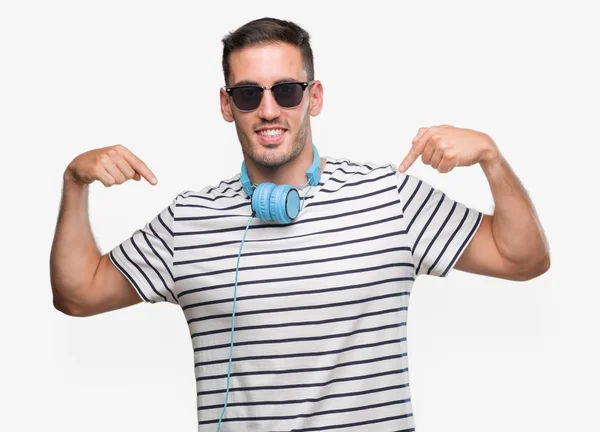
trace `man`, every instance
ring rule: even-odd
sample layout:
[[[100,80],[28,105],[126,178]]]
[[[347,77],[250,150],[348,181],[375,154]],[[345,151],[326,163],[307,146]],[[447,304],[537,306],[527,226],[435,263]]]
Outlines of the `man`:
[[[56,308],[72,316],[89,316],[139,303],[165,301],[179,305],[187,318],[194,347],[199,430],[244,431],[415,430],[408,380],[406,330],[408,300],[415,278],[422,273],[445,277],[452,268],[512,280],[528,280],[545,272],[550,266],[548,244],[528,196],[491,138],[484,133],[445,125],[420,129],[398,171],[393,165],[374,166],[331,157],[320,158],[312,137],[310,117],[320,114],[324,87],[315,77],[308,33],[293,23],[267,18],[248,23],[224,38],[223,65],[226,86],[220,92],[222,118],[235,124],[245,162],[240,172],[213,187],[183,192],[146,226],[102,257],[97,251],[87,219],[87,186],[97,179],[107,186],[142,177],[156,185],[153,171],[121,144],[94,150],[76,157],[65,170],[63,199],[51,257],[52,286]],[[405,172],[417,158],[441,172],[478,163],[486,174],[495,202],[495,215],[485,215],[458,202]]]

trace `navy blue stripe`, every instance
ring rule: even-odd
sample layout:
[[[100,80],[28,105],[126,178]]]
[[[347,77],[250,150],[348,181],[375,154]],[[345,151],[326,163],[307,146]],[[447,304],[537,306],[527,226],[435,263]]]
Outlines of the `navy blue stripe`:
[[[362,208],[342,213],[336,213],[331,215],[299,220],[288,225],[291,225],[315,222],[332,219],[374,211],[397,204],[395,201],[389,202],[370,207]],[[243,217],[247,218],[251,214],[245,214],[241,215],[232,215],[212,216],[192,217],[180,218],[177,220],[200,220],[221,218],[228,217]],[[280,228],[281,224],[263,224],[263,225],[253,227],[256,228]],[[185,232],[183,233],[175,233],[175,235],[191,235],[207,233],[213,233],[211,232]],[[229,228],[226,230],[233,231],[240,230],[236,227],[234,228]],[[242,227],[245,231],[246,224]],[[304,206],[308,208],[308,205]]]
[[[116,267],[123,273],[134,287],[138,293],[145,301],[151,303],[155,302],[149,299],[148,299],[138,285],[134,278],[127,271],[118,261],[112,251],[109,253],[111,260]],[[121,251],[124,253],[122,246],[120,246]]]
[[[229,232],[242,231],[246,231],[246,224],[235,227],[200,231],[190,231],[176,232],[174,236],[185,236],[196,235],[215,234]],[[333,204],[345,201],[359,199],[380,194],[395,189],[395,185],[388,188],[365,194],[334,200],[329,200],[325,202],[315,202],[307,204],[305,207],[309,207],[310,205]],[[360,209],[342,214],[336,214],[323,217],[307,219],[302,219],[294,222],[289,225],[297,225],[307,223],[315,222],[328,219],[337,218],[343,216],[361,213],[366,210]],[[260,225],[250,225],[249,230],[272,228],[281,228],[283,225],[276,223],[265,223]],[[397,203],[394,201],[378,205],[380,207],[384,207]],[[374,209],[372,208],[368,208],[367,211]]]
[[[236,194],[234,195],[227,196],[223,195],[220,195],[213,198],[201,195],[191,194],[190,194],[186,196],[182,196],[182,199],[195,198],[201,199],[213,202],[220,199],[225,198],[238,198],[236,197],[248,198],[244,195],[243,197],[240,193],[239,195],[238,193],[243,190],[243,186],[238,189],[232,189],[230,190]]]
[[[404,179],[401,185],[399,185],[398,190],[398,195],[400,195],[408,181],[411,176],[409,175],[404,175]]]
[[[373,236],[326,244],[321,244],[304,247],[255,252],[244,252],[243,257],[275,254],[279,255],[284,253],[288,253],[327,248],[358,243],[366,242],[399,235],[405,233],[401,231],[396,231]],[[202,262],[207,262],[225,259],[237,258],[238,254],[230,254],[228,255],[224,255],[192,260],[178,261],[173,263],[174,266],[180,265],[184,265]],[[407,246],[401,246],[399,250],[408,251],[412,250]]]
[[[420,180],[419,180],[417,185],[413,192],[402,209],[402,210],[404,213],[416,195],[420,188],[423,182]]]
[[[259,421],[282,420],[292,420],[298,418],[309,418],[323,415],[338,414],[357,411],[374,409],[392,405],[396,405],[410,402],[410,399],[405,399],[401,400],[395,400],[387,402],[356,407],[345,408],[319,411],[305,414],[297,414],[285,416],[246,417],[231,417],[233,418],[226,417],[222,419],[222,423],[227,422],[248,422]],[[216,419],[210,420],[199,421],[199,424],[207,424],[218,423],[219,419],[217,417]],[[378,422],[381,420],[377,419],[369,422]],[[365,422],[360,422],[361,426]]]
[[[397,307],[390,309],[380,310],[372,312],[368,312],[357,315],[340,317],[320,320],[288,322],[276,324],[269,324],[246,326],[236,326],[235,329],[236,332],[251,330],[261,330],[278,328],[293,327],[312,326],[335,323],[335,322],[352,321],[363,318],[374,316],[385,315],[391,313],[396,313],[409,308],[405,307]],[[231,332],[231,325],[229,327],[218,329],[201,332],[198,332],[191,334],[191,338],[205,336],[214,334]]]
[[[369,197],[384,193],[395,189],[396,187],[392,185],[392,186],[382,189],[376,190],[376,191],[354,196],[331,200],[315,202],[311,202],[304,207],[321,205],[324,206],[329,205],[333,205],[342,202],[355,200]],[[330,192],[336,192],[335,190]],[[300,221],[296,223],[300,223]]]
[[[390,172],[386,174],[375,178],[366,179],[351,183],[346,181],[340,188],[332,190],[333,189],[321,189],[320,192],[331,193],[337,192],[342,189],[346,187],[358,186],[362,184],[369,183],[381,180],[396,174],[394,172]],[[389,168],[387,166],[383,166],[372,170],[367,174],[370,174],[378,170],[385,169]]]
[[[161,214],[158,215],[158,220],[159,220],[161,224],[170,235],[172,237],[173,237],[173,233],[171,230],[163,220],[161,216]]]
[[[377,393],[409,387],[408,383],[360,391],[343,393],[331,394],[317,398],[310,398],[291,400],[280,400],[258,401],[248,402],[228,403],[227,407],[248,406],[284,405],[292,404],[321,402],[325,400],[349,397],[360,396]],[[216,405],[205,405],[196,409],[199,411],[219,408],[223,408],[223,404],[218,404]]]
[[[153,291],[160,297],[166,301],[167,301],[166,297],[157,290],[154,285],[150,279],[138,264],[131,259],[125,252],[124,248],[121,246],[122,251],[126,257],[136,268],[139,272],[144,278]],[[135,240],[135,236],[131,236],[131,243],[138,253],[149,267],[153,269],[157,274],[158,272],[150,263],[136,243]]]
[[[371,420],[366,421],[334,425],[321,427],[316,427],[301,429],[294,429],[289,432],[311,432],[327,430],[344,428],[360,426],[391,421],[396,420],[404,419],[413,416],[413,413],[409,413],[396,416],[382,418]],[[414,431],[414,427],[413,429],[409,429],[406,431]]]
[[[268,239],[256,239],[246,240],[245,243],[271,242],[296,238],[308,237],[318,235],[340,232],[381,224],[401,219],[403,218],[403,214],[395,214],[393,216],[360,224],[354,225],[349,225],[338,228],[324,230],[310,233],[293,236],[283,237],[279,237]],[[239,241],[235,242],[239,244]]]
[[[187,279],[197,278],[220,274],[235,273],[237,268],[239,272],[266,269],[282,268],[330,262],[341,261],[365,257],[401,251],[405,249],[399,246],[399,247],[390,248],[354,254],[309,260],[280,263],[272,263],[264,265],[247,266],[241,267],[223,269],[200,273],[191,273],[175,278],[176,281]],[[414,265],[411,263],[402,263],[409,267]]]
[[[261,314],[281,312],[289,312],[303,310],[308,310],[326,308],[335,304],[330,303],[327,305],[315,305],[294,307],[271,309],[266,309],[254,311],[236,312],[236,316],[243,316],[257,314]],[[369,283],[346,287],[347,289],[351,289],[362,286],[370,286],[379,285],[395,281],[404,281],[409,280],[414,281],[414,278],[410,277],[406,277],[402,278],[398,278],[372,282]],[[221,314],[203,317],[198,317],[187,320],[188,324],[214,319],[222,318],[231,316],[231,313],[224,313],[226,314]],[[205,306],[205,303],[214,303],[232,302],[232,299],[225,299],[216,301],[196,303],[189,306],[198,307]],[[410,295],[410,292],[404,291],[405,292],[393,293],[396,295]],[[350,301],[354,303],[347,303],[348,304],[360,303],[366,301],[364,299]],[[344,305],[345,303],[339,303],[340,305]]]
[[[220,208],[209,207],[207,206],[196,204],[182,204],[178,203],[177,202],[176,207],[183,207],[202,208],[211,210],[215,211],[230,210],[239,208],[244,207],[250,207],[251,205],[250,201],[248,199],[248,201],[238,204],[226,207]]]
[[[204,193],[210,194],[213,190],[217,190],[219,192],[223,193],[227,191],[228,190],[232,190],[232,188],[228,187],[234,184],[239,183],[240,183],[240,176],[238,172],[235,177],[229,181],[225,181],[225,180],[221,181],[216,187],[211,187]],[[227,185],[224,189],[220,189],[222,185]]]
[[[355,225],[347,225],[340,228],[331,229],[315,232],[293,236],[272,238],[273,239],[251,240],[246,239],[245,243],[255,243],[267,241],[269,242],[280,241],[296,238],[306,237],[350,230],[371,226],[404,218],[402,214],[401,214],[386,218]],[[215,243],[194,245],[190,246],[183,246],[175,247],[175,250],[187,250],[203,248],[207,248],[227,245],[230,244],[240,244],[240,240],[233,240],[231,241],[219,242]],[[405,231],[400,233],[403,234],[407,232]]]
[[[235,189],[227,187],[223,190],[219,190],[220,193],[224,193],[228,191],[234,192],[234,195],[226,196],[221,195],[213,198],[192,193],[186,195],[184,194],[177,195],[183,199],[192,198],[197,198],[212,201],[222,198],[233,198],[240,197],[246,199],[250,198],[243,194],[239,194],[239,192],[243,191],[243,186],[241,186],[241,181],[238,173],[236,178],[227,183],[227,182],[222,181],[217,188],[223,183],[230,185],[240,184],[240,189]],[[369,171],[365,173],[359,172],[346,171],[341,168],[337,168],[333,171],[324,170],[323,175],[327,174],[330,175],[338,171],[340,171],[346,174],[359,175],[368,175],[377,169],[387,167],[373,167],[367,164],[357,164],[349,162],[336,162],[327,160],[326,165],[342,165],[346,164],[350,166],[362,167],[366,167]],[[207,194],[211,193],[216,187],[212,187],[206,190],[208,191],[202,192]],[[318,184],[322,186],[323,182]],[[308,200],[311,197],[307,197]]]
[[[466,219],[468,215],[469,209],[465,207],[465,211],[461,220],[459,224],[450,237],[436,258],[434,262],[428,270],[427,274],[431,274],[433,270],[444,256],[446,251],[451,244],[454,238],[460,230]]]
[[[345,174],[349,174],[366,175],[376,167],[371,166],[367,164],[354,163],[349,161],[336,162],[332,161],[328,161],[328,164],[333,165],[339,166],[333,171],[329,173],[333,174],[339,171],[343,172]],[[366,167],[369,171],[365,173],[358,171],[345,171],[341,166],[344,165],[348,165],[348,167],[353,167],[364,168]]]
[[[360,268],[348,269],[340,271],[325,273],[303,275],[290,277],[267,279],[244,281],[238,281],[237,286],[241,286],[266,283],[272,283],[294,281],[312,279],[318,279],[324,277],[338,276],[370,271],[375,271],[387,268],[398,267],[414,267],[414,263],[388,263],[378,266]],[[182,298],[183,296],[195,293],[213,290],[221,288],[234,287],[234,282],[229,282],[229,283],[214,285],[206,287],[190,289],[179,293],[177,298]],[[183,308],[184,310],[192,306],[188,305]]]
[[[167,244],[158,234],[150,222],[148,225],[153,234],[156,238],[160,240],[164,247],[173,258],[174,254],[170,247]],[[170,240],[172,241],[172,237]]]
[[[356,329],[350,332],[327,334],[326,335],[290,338],[261,340],[243,341],[237,341],[234,346],[264,345],[265,344],[269,345],[276,344],[300,342],[312,342],[320,340],[335,339],[342,338],[358,334],[376,332],[406,326],[406,322],[399,322],[397,323],[389,324],[380,326],[361,329]],[[226,344],[210,345],[194,348],[193,351],[198,352],[230,347],[230,343],[224,343]]]
[[[388,340],[380,341],[372,343],[355,345],[339,349],[326,351],[305,352],[299,353],[293,353],[274,355],[248,356],[240,357],[232,357],[232,363],[254,360],[268,360],[303,357],[316,357],[342,353],[356,350],[372,348],[393,344],[399,344],[402,342],[406,342],[406,337],[405,337]],[[195,363],[194,367],[204,367],[204,366],[229,362],[229,358],[223,358],[223,359],[200,362]]]
[[[469,233],[462,243],[457,251],[444,271],[441,277],[444,277],[452,267],[460,254],[469,240],[473,235],[478,225],[482,218],[482,213],[478,211],[478,216]]]
[[[245,387],[232,387],[229,389],[229,393],[241,391],[245,392],[267,390],[286,390],[298,388],[323,387],[340,382],[367,380],[384,376],[402,374],[408,371],[408,368],[396,369],[393,370],[364,375],[332,379],[325,382],[317,383],[310,383],[292,384],[267,386]],[[210,390],[197,392],[197,396],[225,393],[227,389],[223,388],[222,389]]]
[[[399,359],[406,356],[407,352],[404,353],[396,354],[379,357],[357,360],[346,362],[336,363],[332,365],[322,367],[275,370],[264,370],[240,372],[234,372],[229,375],[232,377],[243,376],[274,375],[304,373],[318,372],[325,371],[329,371],[344,367],[374,363],[383,361]],[[222,374],[218,375],[207,375],[195,378],[197,382],[218,379],[222,379],[227,377],[227,374]]]
[[[246,218],[250,215],[248,214],[221,214],[217,215],[202,216],[188,217],[179,217],[174,220],[179,221],[187,221],[208,220],[216,219],[231,218],[242,217]]]
[[[159,259],[170,276],[172,281],[174,281],[173,276],[171,272],[170,267],[163,259],[158,253],[149,240],[146,232],[142,231],[144,239],[148,246],[157,258]],[[178,301],[174,294],[167,284],[163,278],[161,273],[153,266],[150,263],[143,254],[141,250],[138,250],[139,253],[143,258],[147,265],[153,269],[160,279],[163,284],[164,288],[170,293],[176,304]]]
[[[430,215],[427,221],[423,227],[421,231],[417,237],[412,247],[413,252],[415,251],[422,237],[427,230],[433,219],[434,219],[445,198],[445,194],[443,194],[437,204],[433,211]]]
[[[457,202],[454,202],[451,209],[447,215],[444,221],[429,244],[426,249],[422,255],[416,270],[415,271],[416,274],[419,274],[421,266],[431,248],[438,238],[443,231],[448,222],[453,214],[457,206]]]
[[[412,220],[410,222],[407,227],[407,232],[411,230],[410,229],[413,223],[418,219],[419,215],[428,202],[430,198],[433,193],[433,189],[430,189],[430,190],[426,198],[421,204],[421,205],[417,211],[413,216]],[[410,202],[410,201],[406,204],[405,208],[407,207]]]

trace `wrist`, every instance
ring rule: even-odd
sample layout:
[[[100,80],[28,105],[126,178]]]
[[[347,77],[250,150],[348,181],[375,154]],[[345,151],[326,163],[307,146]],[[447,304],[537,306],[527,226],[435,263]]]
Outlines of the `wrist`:
[[[84,183],[78,182],[72,174],[70,170],[67,168],[64,173],[63,176],[64,187],[76,187],[82,189],[87,187],[89,185]]]
[[[483,153],[479,163],[483,170],[487,172],[499,166],[503,163],[503,158],[494,141],[488,136],[488,144],[486,149]]]

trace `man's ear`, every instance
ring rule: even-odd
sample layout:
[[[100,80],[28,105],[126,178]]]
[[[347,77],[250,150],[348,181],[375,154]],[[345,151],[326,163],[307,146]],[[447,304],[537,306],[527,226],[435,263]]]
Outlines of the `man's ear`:
[[[310,99],[310,103],[309,112],[311,116],[317,116],[321,112],[323,101],[323,87],[320,81],[316,80],[311,86],[309,91]]]
[[[221,112],[223,117],[225,121],[232,123],[234,120],[232,112],[232,107],[230,103],[230,99],[226,91],[222,87],[220,90],[220,98]]]

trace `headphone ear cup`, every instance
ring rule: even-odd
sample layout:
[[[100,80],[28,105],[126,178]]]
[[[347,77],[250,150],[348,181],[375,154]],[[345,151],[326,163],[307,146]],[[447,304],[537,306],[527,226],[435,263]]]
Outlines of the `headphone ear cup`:
[[[271,194],[270,203],[270,211],[271,215],[276,222],[283,224],[288,224],[299,214],[299,195],[297,190],[293,187],[289,185],[280,185],[275,188]]]
[[[265,221],[274,221],[270,211],[270,197],[272,192],[276,186],[274,183],[269,182],[265,182],[260,184],[252,193],[252,203],[251,203],[253,211],[255,211],[258,218]]]

